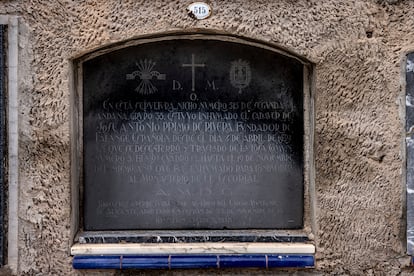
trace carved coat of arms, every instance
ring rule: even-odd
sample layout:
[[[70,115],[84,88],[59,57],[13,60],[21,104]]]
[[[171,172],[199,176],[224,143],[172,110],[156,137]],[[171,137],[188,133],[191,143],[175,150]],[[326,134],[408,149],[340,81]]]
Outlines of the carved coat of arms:
[[[138,86],[135,90],[142,95],[146,95],[155,93],[158,89],[150,82],[154,77],[159,80],[165,80],[167,75],[162,74],[157,71],[153,71],[153,69],[156,64],[157,63],[150,60],[145,59],[135,63],[138,68],[138,70],[126,75],[126,80],[132,80],[138,77],[141,81]]]
[[[246,88],[250,83],[251,81],[251,71],[250,66],[248,62],[240,59],[236,60],[231,63],[230,74],[230,81],[233,87],[239,89],[239,93],[242,93],[242,89]]]

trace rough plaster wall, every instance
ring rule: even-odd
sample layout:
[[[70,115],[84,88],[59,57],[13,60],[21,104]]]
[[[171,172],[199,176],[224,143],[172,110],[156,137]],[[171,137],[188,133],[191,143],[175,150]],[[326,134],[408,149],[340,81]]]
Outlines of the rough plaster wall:
[[[91,272],[76,272],[71,269],[68,253],[70,217],[70,194],[69,67],[70,59],[100,46],[138,36],[158,32],[194,29],[218,30],[274,43],[300,54],[315,63],[315,152],[317,203],[316,217],[317,273],[393,275],[407,274],[404,241],[404,217],[402,175],[403,161],[401,153],[403,124],[399,114],[401,108],[399,104],[401,71],[400,64],[403,52],[414,47],[414,3],[410,1],[339,0],[325,1],[308,0],[226,1],[211,1],[214,13],[208,20],[195,21],[186,15],[185,8],[190,1],[122,1],[116,0],[84,1],[24,0],[0,2],[0,13],[20,15],[22,24],[27,27],[29,42],[25,50],[31,53],[30,71],[25,72],[30,84],[21,90],[20,195],[20,274],[86,274]],[[244,271],[248,274],[260,274],[264,271]],[[243,271],[225,271],[231,274]]]

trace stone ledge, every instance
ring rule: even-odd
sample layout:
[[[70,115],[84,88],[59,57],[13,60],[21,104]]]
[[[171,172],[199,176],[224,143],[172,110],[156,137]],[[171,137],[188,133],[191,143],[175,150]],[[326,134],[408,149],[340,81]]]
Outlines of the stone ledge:
[[[148,254],[315,254],[315,247],[313,244],[299,243],[163,243],[159,244],[147,243],[128,243],[124,244],[74,244],[71,248],[71,255],[107,255]]]

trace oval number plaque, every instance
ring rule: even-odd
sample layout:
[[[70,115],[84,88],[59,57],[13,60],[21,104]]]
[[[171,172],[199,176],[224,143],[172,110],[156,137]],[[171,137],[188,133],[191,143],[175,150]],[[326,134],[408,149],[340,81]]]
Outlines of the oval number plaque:
[[[207,3],[201,2],[197,2],[190,4],[187,9],[188,10],[190,15],[196,19],[200,20],[208,18],[211,14],[211,8]]]

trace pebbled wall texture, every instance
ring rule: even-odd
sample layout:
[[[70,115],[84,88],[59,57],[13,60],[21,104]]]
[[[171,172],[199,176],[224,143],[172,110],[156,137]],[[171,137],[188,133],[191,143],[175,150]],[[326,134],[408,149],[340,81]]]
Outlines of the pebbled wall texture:
[[[315,270],[281,272],[277,270],[180,271],[181,274],[209,275],[213,273],[257,275],[262,274],[409,275],[414,272],[409,267],[409,259],[405,252],[405,205],[404,168],[405,164],[403,141],[404,125],[402,93],[404,87],[402,65],[405,53],[414,50],[414,1],[344,0],[321,1],[317,0],[210,0],[214,15],[205,20],[197,21],[187,15],[186,8],[191,1],[151,0],[144,1],[132,0],[42,0],[0,0],[0,15],[19,15],[21,64],[19,84],[20,115],[19,174],[19,258],[18,275],[90,275],[91,271],[74,271],[69,254],[70,234],[70,151],[70,96],[72,84],[70,78],[71,63],[74,58],[108,44],[155,33],[207,30],[253,38],[287,49],[311,61],[314,65],[313,97],[315,104],[315,141],[314,145],[316,202],[314,238],[317,250]],[[110,275],[123,273],[114,271],[92,272]],[[156,275],[170,272],[147,272]]]

